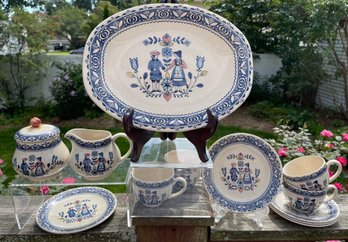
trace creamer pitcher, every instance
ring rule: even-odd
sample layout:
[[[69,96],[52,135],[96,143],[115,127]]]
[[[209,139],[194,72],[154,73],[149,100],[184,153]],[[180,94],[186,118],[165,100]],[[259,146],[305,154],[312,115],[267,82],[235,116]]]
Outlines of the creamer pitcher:
[[[72,142],[71,161],[70,165],[74,171],[89,180],[96,180],[104,178],[111,174],[114,169],[126,158],[130,155],[133,146],[132,142],[125,133],[119,133],[112,135],[109,131],[103,130],[81,129],[72,129],[65,134],[65,137]],[[119,138],[125,138],[130,142],[129,148],[125,155],[121,156],[121,153],[114,141]]]

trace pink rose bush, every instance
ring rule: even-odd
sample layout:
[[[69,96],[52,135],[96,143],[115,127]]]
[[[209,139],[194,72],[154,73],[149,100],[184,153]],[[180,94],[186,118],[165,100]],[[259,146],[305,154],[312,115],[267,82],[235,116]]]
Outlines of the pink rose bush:
[[[49,193],[49,187],[47,186],[41,186],[40,189],[41,194],[44,195],[48,195]]]
[[[273,129],[277,137],[276,139],[269,139],[267,140],[276,150],[281,159],[284,164],[293,159],[306,155],[317,155],[322,157],[326,160],[336,159],[341,163],[343,167],[347,166],[348,144],[348,133],[344,133],[337,135],[330,131],[325,129],[321,131],[319,137],[316,139],[312,139],[313,135],[305,128],[301,128],[297,131],[291,130],[289,126],[281,126]]]
[[[283,148],[280,148],[277,152],[280,157],[286,157],[287,155],[287,148],[285,147],[281,147]]]
[[[321,131],[320,135],[324,137],[331,138],[333,137],[333,133],[331,131],[323,129],[325,130]]]
[[[276,138],[267,140],[277,152],[283,164],[284,164],[296,158],[307,155],[317,155],[322,157],[327,161],[333,159],[335,159],[341,163],[342,167],[346,167],[348,163],[347,157],[348,155],[348,133],[334,133],[327,129],[322,130],[316,139],[306,128],[301,128],[297,131],[291,130],[289,126],[280,126],[273,129],[276,136]],[[346,186],[342,185],[347,183],[342,173],[341,176],[337,178],[334,184],[341,193],[347,192]],[[331,166],[332,171],[329,169],[329,175],[332,176],[333,172],[336,168]]]
[[[342,133],[342,139],[344,142],[348,142],[348,133]]]
[[[72,184],[76,182],[76,181],[74,177],[65,177],[67,178],[63,178],[61,182],[65,184]]]

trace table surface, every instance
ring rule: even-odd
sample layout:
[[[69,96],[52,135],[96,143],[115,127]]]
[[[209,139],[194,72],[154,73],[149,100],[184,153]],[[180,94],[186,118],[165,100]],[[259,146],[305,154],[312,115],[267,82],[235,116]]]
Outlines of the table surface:
[[[260,227],[250,218],[256,214],[242,214],[228,213],[217,223],[211,227],[210,236],[210,241],[282,241],[286,240],[299,241],[337,239],[348,239],[348,206],[346,201],[348,201],[348,194],[341,194],[335,199],[340,208],[341,212],[339,221],[335,224],[324,228],[315,228],[307,227],[295,224],[284,219],[272,211],[267,215],[263,221],[263,226]],[[50,234],[42,230],[36,225],[34,216],[32,216],[22,230],[18,229],[14,214],[11,196],[0,196],[0,241],[70,241],[74,240],[83,241],[136,241],[136,237],[134,227],[130,228],[127,227],[127,211],[126,194],[116,194],[118,201],[118,205],[115,214],[98,226],[87,231],[75,234],[65,235]],[[195,199],[189,200],[192,205],[188,211],[192,214],[192,211],[198,215],[209,214],[209,211],[203,211],[201,205],[194,206]],[[173,220],[173,226],[187,226],[186,222],[180,223],[180,221],[187,221],[187,216],[182,218],[168,218],[167,225]],[[152,222],[156,222],[156,216],[152,216],[149,226]],[[205,219],[201,226],[207,225],[207,221],[212,221]],[[139,220],[139,224],[143,224],[147,219]],[[186,209],[182,209],[180,216],[185,214]],[[164,221],[162,216],[158,221]],[[200,214],[196,209],[201,209]],[[200,224],[190,224],[195,226]],[[35,204],[38,208],[39,203]],[[34,195],[32,199],[36,199]],[[27,211],[31,211],[30,207]]]

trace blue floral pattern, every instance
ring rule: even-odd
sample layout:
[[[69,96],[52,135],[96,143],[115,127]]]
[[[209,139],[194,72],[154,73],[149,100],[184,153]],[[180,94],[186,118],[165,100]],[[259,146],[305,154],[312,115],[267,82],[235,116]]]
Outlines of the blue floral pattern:
[[[106,47],[111,40],[120,33],[142,25],[157,22],[172,22],[193,25],[208,31],[224,41],[236,54],[234,67],[237,73],[231,79],[231,83],[236,82],[222,99],[201,110],[186,114],[167,115],[150,113],[145,110],[135,109],[133,124],[145,128],[159,130],[174,130],[193,129],[204,125],[207,121],[206,108],[210,108],[214,115],[218,117],[226,116],[243,103],[250,91],[252,83],[252,53],[248,42],[242,33],[233,25],[219,16],[202,9],[183,5],[159,4],[152,4],[138,7],[121,12],[111,17],[97,27],[87,41],[88,51],[84,60],[85,69],[84,79],[86,87],[90,88],[93,98],[96,104],[115,117],[121,119],[130,107],[111,92],[104,79],[104,57]],[[184,92],[188,89],[185,85],[185,80],[187,85],[190,78],[194,79],[194,74],[185,73],[185,79],[177,67],[177,79],[173,77],[171,82],[165,79],[171,79],[164,75],[160,76],[158,72],[154,73],[154,81],[163,80],[161,84],[153,87],[141,86],[142,82],[136,82],[130,85],[131,88],[142,88],[146,95],[154,97],[162,97],[168,101],[175,95],[170,90],[176,88],[177,97],[185,96]],[[162,38],[157,36],[147,38],[142,44],[163,44],[163,48],[170,48],[167,35]],[[132,71],[127,74],[130,78],[150,78],[149,74],[133,76],[138,70],[139,63],[131,56],[130,65]],[[181,36],[173,36],[170,42],[183,46],[191,45],[191,41]],[[203,75],[209,74],[200,68],[204,64],[203,56],[197,56],[197,69]],[[169,49],[163,49],[165,56],[170,54]],[[205,85],[202,83],[196,83],[195,87],[199,88]],[[153,89],[161,91],[153,93]],[[178,81],[174,85],[173,80]],[[161,63],[165,67],[165,63]]]
[[[213,169],[205,169],[204,174],[204,179],[207,189],[211,196],[217,203],[219,205],[235,212],[250,212],[265,207],[273,198],[278,192],[281,184],[282,176],[282,166],[279,157],[274,149],[265,141],[257,136],[240,133],[225,136],[215,142],[209,150],[210,155],[213,163],[218,162],[224,164],[228,162],[229,165],[231,159],[237,158],[243,158],[243,165],[239,164],[244,168],[245,172],[244,159],[247,157],[249,161],[256,159],[248,154],[244,154],[240,157],[239,151],[230,150],[230,145],[242,145],[251,149],[255,149],[262,154],[262,157],[258,157],[258,159],[265,159],[265,160],[270,171],[271,177],[267,178],[270,181],[266,185],[265,190],[254,199],[250,199],[244,196],[244,200],[239,201],[229,193],[232,191],[232,186],[229,190],[229,183],[225,184],[225,180],[221,180],[221,176],[214,174]],[[237,155],[231,154],[223,160],[217,160],[218,155],[226,149],[230,152],[238,152]],[[261,179],[260,174],[263,171],[256,167],[254,175]],[[232,195],[237,195],[245,190],[246,190],[244,184],[240,187],[244,190],[238,190],[238,183],[237,186],[237,190],[235,190],[240,192]],[[227,186],[227,191],[221,191],[221,187],[217,184],[224,184]],[[222,170],[217,172],[225,173],[227,178],[227,168],[226,171]],[[238,161],[236,166],[238,169]],[[225,167],[223,164],[222,169]],[[214,164],[215,167],[218,164]],[[264,174],[263,178],[266,178]]]
[[[44,230],[49,232],[66,234],[80,232],[91,228],[101,223],[107,219],[114,211],[116,207],[117,203],[116,197],[109,191],[105,189],[96,187],[81,187],[79,188],[74,188],[58,194],[52,197],[43,203],[40,207],[37,213],[36,220],[38,225]],[[88,194],[97,196],[104,200],[106,204],[106,208],[101,211],[98,211],[99,214],[93,219],[89,219],[87,223],[82,223],[78,226],[69,226],[69,223],[65,226],[58,225],[56,221],[50,219],[49,215],[51,212],[53,207],[57,207],[58,204],[67,199],[78,196],[82,200],[84,200],[84,197]],[[62,211],[56,216],[62,217]],[[97,212],[97,206],[92,210]]]

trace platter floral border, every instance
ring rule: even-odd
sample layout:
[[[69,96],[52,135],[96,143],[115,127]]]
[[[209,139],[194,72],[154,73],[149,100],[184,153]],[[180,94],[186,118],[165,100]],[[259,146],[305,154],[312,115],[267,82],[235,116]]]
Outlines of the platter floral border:
[[[272,174],[270,182],[264,192],[257,198],[251,201],[238,202],[233,200],[233,198],[227,197],[218,190],[213,177],[214,174],[212,169],[204,169],[204,181],[208,191],[217,204],[221,206],[236,212],[251,212],[265,207],[278,193],[281,185],[282,177],[282,166],[279,157],[274,149],[265,141],[258,137],[250,134],[237,133],[225,136],[212,145],[209,151],[213,163],[220,152],[227,147],[233,144],[239,144],[251,146],[260,151],[268,161],[271,170],[270,174]]]
[[[37,223],[40,227],[46,231],[53,233],[57,233],[64,234],[74,233],[86,230],[96,226],[106,220],[114,211],[117,205],[117,201],[115,196],[109,191],[105,189],[96,187],[81,187],[79,188],[71,189],[64,192],[60,193],[49,199],[41,205],[37,213],[36,219]],[[107,207],[106,209],[97,221],[93,221],[93,223],[88,224],[82,227],[76,228],[64,228],[56,226],[49,221],[48,216],[51,207],[56,203],[52,204],[53,201],[58,202],[68,197],[80,194],[82,196],[87,193],[90,194],[95,194],[99,195],[106,201]]]
[[[192,25],[209,31],[225,41],[236,54],[235,58],[237,71],[236,76],[236,83],[227,93],[225,97],[209,107],[213,114],[221,119],[229,114],[239,107],[245,100],[250,92],[252,84],[252,73],[253,71],[252,54],[249,43],[242,33],[232,24],[223,18],[217,15],[199,8],[185,5],[159,4],[151,4],[126,10],[109,18],[96,27],[96,28],[91,34],[87,42],[84,58],[84,69],[85,87],[91,89],[93,98],[97,105],[113,116],[121,120],[126,112],[131,108],[134,109],[134,125],[152,130],[183,131],[198,128],[204,125],[208,119],[206,109],[192,113],[178,115],[158,114],[150,113],[145,110],[137,110],[118,99],[110,91],[104,80],[103,70],[104,66],[104,56],[106,47],[111,39],[120,33],[129,29],[145,24],[156,22],[175,22]]]

